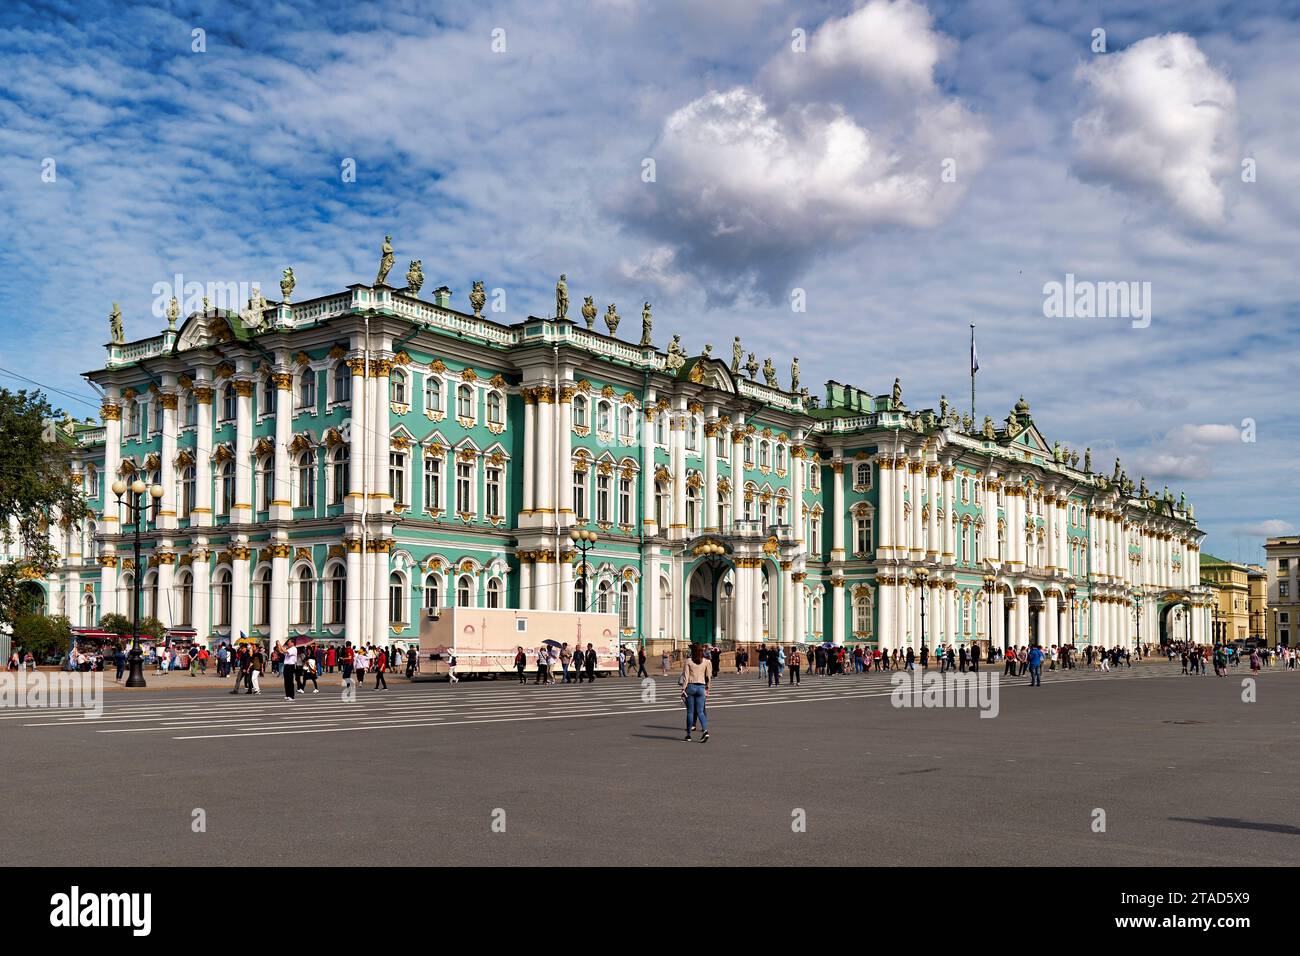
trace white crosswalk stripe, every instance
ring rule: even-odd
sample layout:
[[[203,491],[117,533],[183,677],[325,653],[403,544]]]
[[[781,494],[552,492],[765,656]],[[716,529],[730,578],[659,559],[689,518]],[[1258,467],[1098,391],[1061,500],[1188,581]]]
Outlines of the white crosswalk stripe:
[[[177,740],[363,732],[377,730],[450,727],[507,722],[543,721],[682,711],[676,677],[655,676],[643,686],[644,680],[611,678],[593,684],[539,686],[514,682],[398,685],[388,692],[363,687],[352,701],[343,700],[340,689],[330,686],[317,695],[300,695],[291,703],[283,700],[278,684],[268,681],[261,696],[231,695],[222,691],[185,692],[185,697],[148,698],[115,693],[107,694],[102,717],[87,720],[80,711],[55,710],[27,711],[0,715],[0,721],[16,721],[22,726],[80,728],[104,735],[140,734],[169,736]],[[709,709],[718,709],[886,697],[894,691],[890,672],[805,678],[801,684],[769,688],[765,679],[752,672],[745,675],[723,674],[710,691]],[[1177,676],[1174,671],[1161,667],[1142,667],[1103,673],[1081,669],[1062,673],[1043,671],[1044,687],[1108,679],[1144,679]],[[981,672],[998,673],[1003,690],[1028,686],[1028,678],[1002,678],[998,668]]]

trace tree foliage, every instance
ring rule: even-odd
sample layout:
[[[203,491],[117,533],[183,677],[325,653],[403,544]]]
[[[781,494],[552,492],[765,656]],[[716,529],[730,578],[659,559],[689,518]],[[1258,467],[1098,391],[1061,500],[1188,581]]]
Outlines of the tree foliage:
[[[80,526],[88,511],[80,486],[71,473],[73,441],[54,425],[59,412],[52,408],[42,393],[23,390],[15,392],[0,388],[0,534],[21,556],[18,560],[0,565],[0,625],[13,625],[27,609],[29,597],[22,585],[55,571],[59,560],[58,550],[51,542],[50,527],[54,524],[57,536]]]
[[[66,653],[71,644],[71,626],[68,618],[64,616],[48,616],[38,613],[23,613],[14,622],[14,646],[21,647],[24,653],[30,651],[39,662],[51,654]]]

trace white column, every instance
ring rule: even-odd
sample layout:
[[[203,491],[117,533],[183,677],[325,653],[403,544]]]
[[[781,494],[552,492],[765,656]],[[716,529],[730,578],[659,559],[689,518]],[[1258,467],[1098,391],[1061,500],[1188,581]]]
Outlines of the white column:
[[[992,599],[992,611],[993,617],[992,632],[990,636],[991,645],[1000,649],[1008,646],[1008,636],[1005,632],[1005,591],[1000,583],[995,587]]]
[[[192,389],[196,405],[196,419],[195,464],[196,483],[195,506],[191,515],[191,527],[209,527],[213,524],[212,509],[212,412],[213,390],[210,381],[206,379],[206,370],[200,369],[200,379],[194,382]],[[195,600],[196,611],[200,601],[199,592],[196,585]],[[200,637],[206,638],[207,634],[200,631]]]
[[[389,562],[387,550],[389,546],[386,540],[377,533],[376,538],[369,542],[374,551],[367,556],[370,560],[372,569],[371,578],[371,629],[367,639],[377,645],[385,645],[388,640],[388,624],[389,618],[388,595]]]
[[[955,534],[957,527],[954,521],[956,500],[954,490],[955,469],[949,465],[944,467],[942,474],[942,495],[944,516],[942,531],[942,557],[944,564],[955,565],[956,557]]]
[[[284,642],[289,637],[289,604],[290,600],[289,565],[290,546],[281,539],[270,546],[269,551],[272,557],[270,606],[269,610],[270,634],[272,642]]]
[[[731,451],[731,488],[732,496],[731,517],[733,523],[742,520],[744,515],[744,457],[743,453],[744,415],[738,413],[732,426],[731,435],[732,446]],[[797,513],[802,517],[802,507]]]
[[[173,593],[175,553],[169,552],[154,551],[158,557],[157,572],[158,587],[157,616],[164,627],[171,628],[178,622],[179,615],[174,614],[175,600]]]
[[[831,584],[833,616],[832,629],[832,641],[838,645],[845,643],[845,593],[844,580],[840,578],[831,578]],[[841,474],[837,471],[837,478],[842,478]]]
[[[791,575],[793,612],[793,639],[796,644],[807,644],[806,617],[806,609],[804,589],[805,572],[796,572]]]
[[[559,610],[570,612],[575,611],[575,568],[573,563],[574,557],[573,552],[565,550],[561,554],[561,560],[558,567]],[[588,582],[590,587],[590,566]]]
[[[380,514],[391,512],[393,508],[393,499],[389,491],[388,476],[388,464],[390,448],[389,409],[389,377],[392,365],[391,360],[382,359],[372,362],[373,376],[368,381],[372,402],[369,407],[371,411],[370,424],[372,431],[371,449],[373,453],[369,464],[372,469],[371,498],[375,501],[371,511]],[[381,583],[386,597],[386,573]],[[383,618],[384,634],[387,627],[387,617],[386,612]],[[378,644],[380,637],[372,637]],[[449,476],[449,480],[454,480],[454,476]]]
[[[983,502],[983,516],[984,520],[982,553],[984,557],[991,560],[996,558],[998,512],[997,507],[997,493],[993,485],[997,480],[996,473],[990,472],[985,476]]]
[[[517,554],[520,567],[520,593],[518,605],[520,610],[528,610],[533,608],[533,564],[530,552],[522,551]]]
[[[918,460],[908,462],[909,493],[911,497],[910,550],[911,560],[920,561],[924,556],[924,550],[922,542],[922,521],[921,523],[923,463]]]
[[[192,584],[192,625],[199,641],[206,642],[211,634],[210,601],[210,570],[209,551],[202,545],[197,545],[190,551],[191,559],[190,567]]]
[[[364,558],[360,536],[345,539],[346,555],[346,595],[345,618],[345,639],[351,642],[354,647],[359,646],[364,640],[363,621],[364,600],[362,563]],[[450,575],[447,581],[447,588],[453,588]],[[353,471],[353,481],[357,470]],[[354,389],[353,396],[358,395]]]
[[[704,466],[705,476],[703,494],[703,527],[705,531],[715,531],[719,529],[719,520],[717,502],[717,457],[716,452],[718,429],[716,422],[709,422],[704,427]],[[790,519],[797,524],[799,518],[797,511]],[[798,502],[796,497],[795,501],[796,507]]]
[[[236,391],[236,430],[235,475],[236,480],[235,503],[231,513],[232,522],[249,523],[254,520],[253,495],[252,426],[252,398],[255,385],[251,380],[238,380],[233,383]],[[245,582],[247,582],[247,566],[245,561]],[[235,639],[239,638],[236,631]]]
[[[796,540],[802,543],[804,539],[804,525],[802,516],[804,495],[804,451],[802,430],[797,430],[792,437],[792,445],[789,458],[791,471],[792,498],[790,519]],[[800,456],[794,455],[797,450]]]
[[[879,499],[876,535],[877,535],[877,553],[883,560],[893,556],[894,535],[893,518],[895,505],[894,500],[894,473],[892,458],[877,456],[878,474],[878,495]]]
[[[271,520],[288,520],[292,518],[292,504],[290,484],[292,470],[290,462],[289,445],[291,440],[293,408],[292,403],[292,375],[284,371],[273,374],[275,389],[275,443],[274,454],[275,479],[270,512]],[[287,638],[287,623],[284,637]]]
[[[671,490],[672,516],[670,524],[670,537],[685,537],[686,511],[685,504],[686,476],[685,433],[687,415],[683,409],[677,408],[670,420],[669,436],[672,478]]]
[[[231,640],[238,640],[241,634],[250,635],[250,583],[249,550],[246,542],[242,540],[230,547],[232,580],[231,621]]]
[[[522,470],[523,476],[522,504],[521,510],[524,515],[530,513],[536,508],[534,471],[537,467],[537,449],[536,442],[537,424],[535,388],[523,388],[522,393],[524,408],[524,433]]]
[[[175,529],[177,525],[177,509],[178,472],[175,465],[178,429],[177,414],[177,396],[173,390],[176,384],[176,376],[171,373],[163,373],[163,390],[154,397],[161,405],[163,412],[163,426],[161,440],[160,482],[164,491],[158,516],[158,528],[163,529]],[[160,573],[160,592],[161,596],[162,578]]]
[[[832,462],[833,488],[832,508],[829,517],[831,522],[832,540],[831,561],[842,561],[846,558],[845,545],[845,518],[844,464],[841,459],[837,458]],[[842,606],[842,594],[840,600]]]
[[[366,371],[364,358],[354,358],[347,361],[352,374],[351,387],[349,445],[349,487],[347,497],[350,504],[347,512],[360,514],[366,511],[365,491],[368,466],[365,451],[369,440],[366,413]],[[360,639],[360,629],[353,638],[348,627],[350,637],[356,646]],[[352,588],[352,573],[349,565],[348,587]],[[357,583],[360,588],[360,571],[358,570]]]
[[[934,463],[926,463],[924,477],[926,500],[929,507],[926,534],[927,539],[926,552],[926,559],[933,562],[939,558],[943,543],[940,538],[939,519],[940,502],[938,493],[939,483],[939,466]]]
[[[945,604],[945,620],[946,624],[944,635],[947,643],[956,643],[960,636],[958,632],[958,610],[960,598],[960,593],[956,587],[949,587],[946,583],[944,592]]]
[[[1049,590],[1046,597],[1046,625],[1044,642],[1045,646],[1050,647],[1061,643],[1058,627],[1058,599],[1056,590]]]
[[[559,465],[558,509],[557,526],[562,527],[573,523],[574,515],[573,484],[570,476],[572,455],[572,406],[573,388],[570,382],[562,382],[557,396],[558,402],[555,409],[558,447],[551,466],[552,473],[556,470],[555,463]],[[617,480],[613,485],[615,497],[615,506],[612,513],[617,514]]]

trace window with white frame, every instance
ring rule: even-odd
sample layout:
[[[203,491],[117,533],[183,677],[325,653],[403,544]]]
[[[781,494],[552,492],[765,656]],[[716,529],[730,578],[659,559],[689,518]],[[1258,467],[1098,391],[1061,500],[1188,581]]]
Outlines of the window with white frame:
[[[588,517],[586,500],[587,472],[585,465],[577,464],[574,468],[572,475],[573,503],[575,519],[584,522]]]
[[[276,410],[276,385],[273,377],[268,376],[263,380],[260,398],[260,405],[259,416],[266,416],[275,414]]]
[[[350,452],[347,445],[339,444],[331,452],[330,461],[332,488],[329,502],[333,505],[341,505],[349,490],[350,476]]]
[[[486,592],[487,608],[500,608],[502,605],[502,583],[499,578],[493,577],[487,583]]]
[[[666,527],[671,512],[670,497],[667,482],[656,480],[655,485],[655,505],[656,523],[661,528]]]
[[[486,402],[487,420],[489,424],[500,425],[503,423],[502,400],[500,393],[493,391],[488,393]]]
[[[855,519],[855,553],[869,555],[873,552],[873,544],[872,539],[873,525],[872,516],[867,513],[860,513]]]
[[[302,627],[310,627],[314,621],[315,583],[313,579],[313,570],[306,566],[300,566],[296,573],[296,595],[294,625]]]
[[[186,394],[185,400],[184,417],[184,423],[186,427],[195,427],[197,424],[197,415],[198,401],[192,390]]]
[[[180,518],[189,519],[195,506],[196,486],[196,469],[192,464],[184,468],[181,474]]]
[[[618,521],[620,525],[629,525],[632,521],[634,493],[633,478],[626,476],[621,476],[619,482]]]
[[[424,510],[428,513],[432,514],[441,510],[443,501],[442,486],[442,458],[439,454],[425,455],[423,467],[423,496]]]
[[[573,426],[583,428],[587,427],[588,401],[585,396],[579,395],[574,395],[572,406]]]
[[[860,490],[865,490],[870,488],[872,483],[872,468],[870,463],[866,462],[860,462],[855,465],[854,487]]]
[[[462,384],[457,387],[457,414],[458,418],[473,420],[475,418],[474,411],[474,390],[469,384]]]
[[[333,394],[333,399],[335,403],[347,402],[351,400],[352,375],[351,370],[345,361],[340,361],[333,368],[332,376]]]
[[[442,395],[442,378],[431,373],[425,376],[423,388],[424,402],[424,411],[436,414],[442,412],[443,408]]]
[[[754,460],[755,445],[754,440],[750,437],[746,437],[744,441],[744,457],[743,459],[745,467],[754,467]]]
[[[872,630],[872,606],[869,598],[866,593],[860,593],[854,597],[854,634],[858,637],[870,637]]]
[[[488,517],[503,517],[503,469],[496,465],[488,465],[485,470],[485,512]]]
[[[598,473],[595,480],[596,490],[596,521],[604,523],[608,523],[611,519],[611,475],[602,473]]]
[[[598,431],[608,433],[613,431],[612,407],[608,401],[600,401],[597,406],[597,427]]]
[[[390,401],[395,404],[404,405],[408,404],[407,379],[406,373],[400,369],[394,369],[391,374],[390,381]]]
[[[306,449],[300,453],[296,462],[298,499],[297,506],[301,508],[314,508],[315,502],[315,488],[316,478],[314,456],[310,449]]]
[[[394,572],[389,575],[389,620],[391,624],[401,624],[405,622],[405,605],[403,579],[400,573]]]
[[[620,432],[623,437],[627,439],[635,439],[635,416],[632,407],[628,405],[623,405],[620,410]]]
[[[407,457],[405,453],[400,451],[390,451],[389,460],[389,492],[396,505],[405,505],[407,501]]]
[[[270,622],[271,584],[271,569],[267,567],[262,567],[255,573],[253,589],[253,622],[255,626],[268,626]]]
[[[698,532],[700,526],[701,494],[698,487],[688,484],[686,491],[686,522],[688,530],[693,534]]]
[[[269,510],[273,497],[275,474],[274,466],[275,458],[273,454],[266,454],[259,460],[259,470],[260,510],[265,511]]]
[[[461,576],[458,581],[457,588],[457,606],[464,607],[470,607],[474,606],[474,587],[473,578],[467,574]]]
[[[692,415],[686,420],[686,449],[693,452],[698,449],[698,441],[699,421],[697,417]]]
[[[463,514],[474,512],[473,501],[474,469],[472,463],[461,461],[456,464],[456,494],[457,512]]]
[[[345,623],[346,609],[346,570],[343,564],[339,563],[332,566],[327,574],[329,599],[327,624],[337,625]]]
[[[810,550],[811,554],[820,556],[822,550],[821,545],[821,516],[813,515],[810,520]]]
[[[217,626],[227,627],[231,626],[232,602],[232,582],[230,570],[223,568],[219,568],[214,575],[213,587]]]
[[[317,379],[316,371],[308,366],[303,368],[298,381],[297,405],[300,410],[310,411],[315,409],[317,401]]]
[[[425,579],[423,598],[423,605],[426,610],[433,610],[441,607],[441,583],[439,577],[436,573],[429,573]]]
[[[632,583],[628,581],[624,581],[620,588],[619,612],[620,628],[624,630],[629,630],[634,626],[633,621],[634,604]]]

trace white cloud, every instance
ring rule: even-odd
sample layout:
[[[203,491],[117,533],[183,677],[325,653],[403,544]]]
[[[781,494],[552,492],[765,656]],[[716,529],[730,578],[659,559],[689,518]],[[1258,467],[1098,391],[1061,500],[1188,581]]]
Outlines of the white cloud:
[[[1280,519],[1271,519],[1252,524],[1234,528],[1234,532],[1240,534],[1263,537],[1281,536],[1295,533],[1297,529],[1294,524]]]
[[[1159,197],[1192,224],[1203,227],[1221,225],[1227,217],[1223,178],[1237,168],[1236,135],[1236,91],[1232,81],[1212,66],[1193,38],[1184,34],[1167,34],[1147,38],[1116,54],[1099,55],[1076,71],[1076,79],[1084,85],[1088,111],[1073,123],[1076,169],[1084,179]]]
[[[953,42],[934,30],[927,9],[908,0],[874,0],[845,17],[825,22],[810,38],[807,53],[781,52],[761,69],[753,83],[707,92],[670,114],[651,153],[657,164],[657,181],[629,198],[620,212],[637,228],[674,250],[679,267],[713,279],[714,296],[727,297],[751,281],[775,299],[784,296],[797,273],[823,252],[857,238],[866,231],[894,227],[931,229],[945,220],[964,194],[966,184],[984,164],[989,136],[983,124],[961,102],[938,91],[933,78],[934,66]],[[944,181],[944,162],[956,162],[956,182]]]

